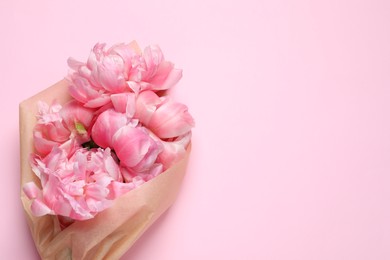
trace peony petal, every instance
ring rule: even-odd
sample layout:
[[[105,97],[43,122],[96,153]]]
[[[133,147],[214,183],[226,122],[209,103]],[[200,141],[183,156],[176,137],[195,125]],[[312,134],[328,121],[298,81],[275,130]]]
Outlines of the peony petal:
[[[123,183],[121,182],[113,181],[108,188],[109,188],[110,192],[109,197],[110,199],[114,199],[119,197],[123,195],[136,187],[135,186],[133,183]]]
[[[139,128],[135,128],[129,125],[128,125],[119,129],[115,134],[112,139],[113,148],[121,162],[128,167],[132,167],[138,164],[144,157],[148,152],[151,145],[150,141],[150,137],[144,131]]]
[[[126,107],[128,98],[127,94],[123,93],[119,94],[115,94],[111,95],[111,101],[113,105],[114,108],[117,112],[124,113],[126,112]]]
[[[109,191],[107,188],[101,186],[94,183],[91,183],[85,186],[85,195],[88,197],[93,198],[97,200],[102,200],[108,195]]]
[[[88,100],[85,104],[84,106],[88,108],[96,108],[101,107],[109,103],[110,101],[110,97],[107,95],[103,95],[97,98]]]
[[[94,110],[90,108],[87,108],[83,106],[78,102],[76,100],[72,100],[64,105],[63,109],[60,112],[60,114],[68,128],[69,129],[73,130],[77,130],[76,127],[76,123],[81,123],[84,128],[88,129],[90,125],[94,115]]]
[[[117,162],[113,159],[111,155],[104,159],[104,166],[107,172],[114,180],[118,181],[122,180],[121,179],[120,169]]]
[[[85,65],[85,63],[79,61],[71,57],[69,57],[67,61],[69,67],[74,70],[76,71],[80,69],[79,68]]]
[[[78,180],[80,181],[75,181],[67,185],[67,189],[66,191],[69,195],[76,196],[82,196],[84,194],[84,190],[85,182],[84,180]]]
[[[132,81],[127,81],[128,87],[131,91],[138,94],[141,90],[141,88],[140,83]]]
[[[169,142],[167,141],[162,141],[156,136],[152,133],[149,133],[151,137],[156,140],[160,140],[163,146],[163,150],[162,151],[158,156],[158,161],[162,163],[164,166],[164,170],[165,170],[170,167],[175,163],[179,161],[185,154],[186,153],[186,149],[191,139],[191,132],[188,132],[188,133],[184,135],[179,137],[174,141]]]
[[[34,146],[36,150],[40,155],[44,156],[48,154],[53,148],[60,145],[60,143],[45,139],[43,137],[41,132],[34,132],[33,137],[34,142]]]
[[[119,93],[125,90],[127,86],[126,80],[127,78],[124,73],[124,61],[120,56],[116,55],[110,55],[104,57],[101,64],[98,65],[96,73],[92,75],[95,79],[99,81],[99,82],[106,91],[113,93]]]
[[[104,50],[106,44],[104,43],[97,43],[93,48],[88,58],[87,63],[87,67],[91,70],[92,70],[96,69],[97,65],[97,64],[101,59],[101,58],[104,54],[105,53]]]
[[[134,116],[135,112],[135,106],[136,108],[135,101],[135,93],[123,93],[119,94],[115,94],[111,95],[111,100],[113,104],[114,108],[117,112],[126,113],[127,117],[131,118]]]
[[[40,101],[38,101],[38,113],[37,118],[38,124],[43,124],[45,125],[50,123],[55,122],[61,121],[61,118],[58,112],[62,109],[62,106],[55,101],[54,100],[52,104],[50,107],[47,103]]]
[[[150,120],[153,115],[153,114],[157,109],[161,102],[160,98],[157,94],[152,91],[142,91],[138,96],[136,100],[136,108],[134,117],[140,120],[141,123],[147,126],[148,126]]]
[[[52,211],[45,203],[38,199],[34,199],[32,202],[31,206],[31,210],[34,215],[39,217],[47,214],[51,214],[52,212]]]
[[[72,97],[82,103],[87,103],[90,99],[94,99],[98,97],[99,97],[99,92],[94,89],[88,81],[88,80],[82,77],[75,73],[71,77],[71,84],[69,87],[69,92]]]
[[[87,155],[82,152],[82,150],[77,150],[74,156],[75,161],[74,159],[73,170],[73,174],[72,174],[76,180],[85,180],[86,178],[87,166],[88,164],[87,159]]]
[[[54,209],[55,213],[60,215],[67,216],[68,216],[76,220],[83,220],[93,218],[94,215],[90,213],[88,206],[83,197],[74,197],[64,192],[62,194],[63,197],[60,197],[56,204]]]
[[[148,174],[150,177],[150,179],[155,177],[162,173],[163,171],[163,166],[160,162],[159,164],[154,164],[152,168],[151,166],[150,172],[149,170]]]
[[[103,201],[92,199],[94,198],[88,198],[86,201],[89,211],[93,212],[95,214],[98,212],[100,212],[111,206],[113,203],[112,201],[108,200],[101,200]],[[88,217],[87,215],[86,217]]]
[[[157,90],[165,90],[170,88],[173,86],[181,79],[182,75],[182,70],[178,69],[175,69],[173,63],[165,61],[160,64],[158,69],[153,77],[148,82],[152,85],[152,89],[156,91]]]
[[[159,86],[163,83],[170,73],[174,68],[174,64],[170,62],[166,61],[164,61],[160,63],[155,73],[152,78],[147,81],[158,86]]]
[[[162,79],[158,78],[155,78],[150,82],[153,86],[153,90],[165,90],[170,88],[177,84],[177,83],[182,77],[182,71],[183,70],[174,68],[174,69],[171,70],[168,75],[164,75],[166,76]]]
[[[143,56],[145,62],[146,68],[145,72],[143,74],[142,79],[145,81],[150,81],[157,71],[160,64],[164,59],[163,53],[159,47],[159,46],[155,45],[151,45],[147,47],[146,47],[144,51]]]
[[[156,161],[157,157],[159,154],[163,149],[163,147],[161,143],[150,140],[150,145],[149,149],[147,153],[144,157],[137,165],[132,168],[134,171],[141,172],[149,171]]]
[[[108,51],[109,54],[113,54],[118,55],[123,59],[124,63],[124,71],[127,77],[129,76],[128,74],[131,70],[134,64],[133,64],[135,59],[137,59],[141,55],[141,51],[138,45],[134,40],[133,42],[132,42],[128,44],[118,44],[111,47]]]
[[[29,182],[24,185],[23,186],[23,191],[29,199],[34,199],[42,196],[42,192],[37,186],[34,182]]]
[[[194,121],[192,117],[188,112],[188,108],[183,104],[168,100],[160,105],[157,109],[153,114],[147,126],[151,130],[158,136],[161,138],[173,138],[184,134],[190,131],[194,125]]]
[[[112,109],[109,109],[100,114],[97,119],[92,128],[92,133],[91,131],[92,138],[97,145],[104,148],[108,147],[112,147],[112,138],[117,131],[122,127],[126,125],[128,120],[125,114],[119,113]]]
[[[57,168],[61,167],[61,164],[65,163],[67,160],[67,155],[66,151],[63,150],[58,147],[54,147],[50,153],[42,160],[43,162],[49,170],[53,172],[56,171]]]

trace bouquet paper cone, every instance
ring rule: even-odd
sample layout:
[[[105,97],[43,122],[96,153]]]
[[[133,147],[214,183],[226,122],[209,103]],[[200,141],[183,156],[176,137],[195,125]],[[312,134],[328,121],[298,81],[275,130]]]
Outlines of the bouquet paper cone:
[[[184,158],[163,173],[146,183],[117,199],[112,207],[101,212],[92,219],[83,221],[76,221],[62,231],[57,216],[47,215],[35,218],[30,209],[31,202],[22,191],[21,199],[35,245],[42,259],[119,259],[143,233],[174,201],[184,176],[190,150],[190,145]],[[37,104],[39,100],[50,103],[55,99],[62,104],[70,99],[67,82],[63,80],[20,104],[21,175],[21,185],[33,181],[40,187],[40,181],[32,171],[29,162],[29,155],[34,152],[33,139],[33,128],[36,122]]]

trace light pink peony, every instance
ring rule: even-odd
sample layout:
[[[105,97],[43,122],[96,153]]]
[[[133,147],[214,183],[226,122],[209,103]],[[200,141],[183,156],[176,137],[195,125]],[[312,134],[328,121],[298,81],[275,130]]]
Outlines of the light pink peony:
[[[136,42],[132,42],[129,44],[117,44],[108,49],[105,48],[105,44],[96,44],[89,56],[87,63],[83,63],[71,58],[67,61],[72,72],[68,78],[71,83],[70,88],[70,94],[77,100],[82,103],[87,107],[95,108],[103,106],[110,102],[110,97],[112,94],[128,92],[139,92],[145,90],[151,90],[156,91],[169,89],[179,81],[182,76],[182,71],[174,67],[173,63],[165,60],[162,52],[159,47],[154,45],[146,48],[142,54]]]
[[[188,108],[183,104],[173,101],[167,97],[160,97],[152,91],[142,91],[139,95],[136,101],[136,109],[135,118],[139,119],[141,123],[145,126],[161,139],[174,138],[184,135],[190,131],[194,125],[194,121],[192,117],[188,112]]]
[[[145,48],[142,59],[141,60],[142,62],[139,69],[141,76],[140,80],[138,82],[142,90],[153,90],[155,91],[168,89],[175,85],[182,77],[182,70],[174,68],[174,64],[171,62],[165,60],[162,52],[158,45],[152,45]]]
[[[49,214],[54,214],[72,218],[78,220],[89,219],[112,204],[112,200],[124,193],[123,189],[120,185],[112,184],[114,182],[118,182],[122,183],[122,178],[118,164],[111,155],[110,149],[93,149],[88,151],[84,149],[78,150],[70,159],[65,151],[55,147],[48,156],[43,159],[36,157],[32,159],[33,170],[40,179],[42,186],[42,190],[37,187],[33,182],[27,183],[23,188],[26,195],[33,200],[31,208],[33,213],[38,216]],[[135,187],[133,184],[127,186],[127,191]]]
[[[33,136],[35,148],[40,155],[47,155],[51,151],[53,147],[58,146],[65,142],[69,139],[71,133],[64,124],[62,117],[60,115],[61,105],[55,102],[50,106],[43,102],[38,102],[38,108],[37,123],[34,129]]]
[[[194,125],[194,121],[192,117],[188,112],[188,109],[186,105],[176,102],[175,102],[168,98],[165,98],[163,102],[161,103],[153,114],[148,124],[148,128],[161,138],[165,139],[178,137],[187,133],[191,130]]]
[[[77,144],[81,144],[90,140],[87,130],[90,126],[93,118],[94,111],[84,107],[74,100],[64,105],[63,107],[55,102],[50,106],[43,102],[38,102],[38,108],[37,123],[34,129],[33,135],[35,148],[40,155],[43,156],[49,154],[54,147],[61,147],[69,152],[77,148]]]
[[[115,151],[122,165],[124,166],[140,172],[148,171],[151,166],[155,163],[158,155],[161,151],[162,147],[160,143],[153,140],[145,129],[141,127],[134,127],[131,125],[126,125],[117,131],[112,138],[112,147]]]
[[[95,112],[95,110],[82,106],[80,103],[75,100],[72,100],[65,104],[63,108],[59,111],[60,115],[68,129],[72,131],[76,131],[80,133],[82,132],[82,129],[88,129],[90,126],[92,122]]]

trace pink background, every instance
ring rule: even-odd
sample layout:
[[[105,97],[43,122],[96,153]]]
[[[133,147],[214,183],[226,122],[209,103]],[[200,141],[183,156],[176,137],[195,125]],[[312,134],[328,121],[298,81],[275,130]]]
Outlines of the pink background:
[[[2,259],[38,259],[19,201],[19,168],[18,103],[63,78],[67,72],[66,59],[71,56],[84,60],[93,44],[99,41],[111,44],[136,39],[143,46],[158,42],[167,57],[184,70],[184,77],[174,91],[177,100],[187,104],[197,123],[193,133],[193,151],[187,175],[177,202],[136,244],[123,258],[142,260],[222,259],[227,260],[248,259],[303,260],[390,259],[390,2],[386,0],[275,1],[264,0],[136,1],[41,1],[1,0],[0,5],[0,86],[2,90],[0,108],[2,112],[0,161],[2,166],[0,188],[1,207],[0,236],[0,255]]]

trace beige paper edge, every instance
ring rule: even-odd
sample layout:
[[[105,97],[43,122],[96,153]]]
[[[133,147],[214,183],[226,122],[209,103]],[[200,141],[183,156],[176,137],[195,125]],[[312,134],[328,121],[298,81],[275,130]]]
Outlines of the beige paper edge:
[[[184,158],[165,172],[138,188],[129,192],[116,200],[114,206],[100,213],[91,220],[76,222],[61,231],[57,218],[49,215],[38,217],[33,216],[30,209],[31,203],[22,191],[21,198],[30,230],[38,251],[42,259],[119,259],[135,242],[154,221],[167,209],[172,205],[178,193],[186,168],[190,152],[190,145]],[[35,181],[39,187],[39,180],[32,171],[29,162],[29,156],[34,151],[32,138],[33,128],[36,122],[37,101],[41,100],[50,104],[55,97],[61,104],[70,99],[68,92],[68,84],[66,80],[62,80],[49,88],[21,103],[19,111],[20,115],[21,169],[21,186],[30,181]]]

